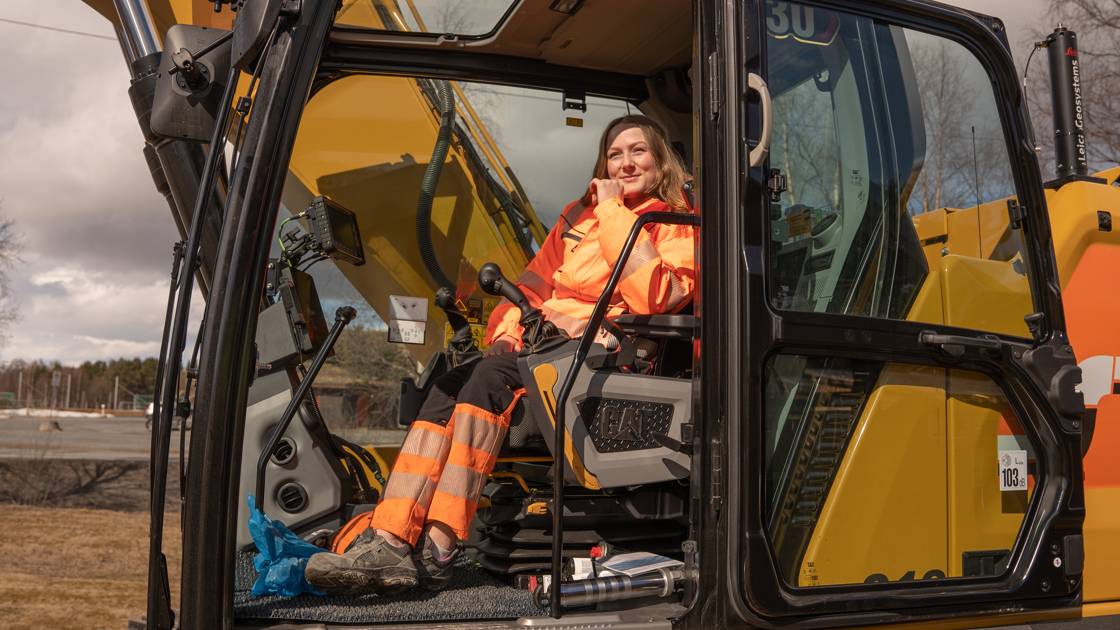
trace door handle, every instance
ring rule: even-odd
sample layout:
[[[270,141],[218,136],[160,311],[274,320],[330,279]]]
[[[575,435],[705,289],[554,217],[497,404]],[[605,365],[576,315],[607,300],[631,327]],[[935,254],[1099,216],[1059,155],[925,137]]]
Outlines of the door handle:
[[[772,135],[773,121],[772,104],[770,94],[766,83],[758,74],[748,73],[748,88],[755,91],[759,94],[762,113],[762,128],[758,145],[749,152],[749,166],[754,167],[762,165],[767,158]]]
[[[941,335],[931,331],[922,331],[919,335],[919,342],[924,345],[940,347],[943,352],[954,358],[958,358],[962,356],[967,348],[978,349],[985,357],[992,358],[999,355],[1003,345],[1000,340],[994,336],[970,337],[951,335]]]

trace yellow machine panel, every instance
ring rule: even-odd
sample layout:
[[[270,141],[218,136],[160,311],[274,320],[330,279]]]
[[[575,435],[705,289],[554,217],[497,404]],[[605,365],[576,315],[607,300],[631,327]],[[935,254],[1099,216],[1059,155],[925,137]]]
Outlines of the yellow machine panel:
[[[861,416],[806,551],[799,576],[799,586],[812,586],[898,580],[911,571],[919,579],[932,570],[945,571],[946,546],[945,369],[890,365],[884,371]]]
[[[387,313],[389,295],[409,295],[429,298],[430,323],[425,346],[409,346],[420,361],[443,346],[445,316],[430,299],[438,287],[425,271],[416,237],[416,211],[420,186],[437,137],[439,121],[414,78],[357,76],[341,79],[324,87],[307,105],[291,160],[284,201],[292,213],[300,212],[315,195],[325,195],[356,214],[367,254],[367,264],[361,267],[338,266],[345,276],[378,313]],[[440,264],[465,293],[474,293],[477,270],[484,262],[494,261],[513,278],[520,274],[528,260],[514,239],[503,235],[493,217],[500,205],[459,151],[450,151],[437,187],[431,215],[433,246]]]
[[[1049,220],[1064,303],[1068,336],[1087,380],[1103,381],[1102,397],[1087,398],[1087,408],[1096,416],[1089,450],[1084,459],[1086,515],[1085,602],[1120,599],[1120,581],[1112,575],[1120,560],[1120,509],[1120,466],[1112,456],[1120,447],[1120,394],[1114,393],[1120,374],[1112,368],[1120,354],[1120,332],[1114,324],[1120,313],[1120,283],[1115,270],[1120,267],[1120,230],[1112,229],[1112,220],[1120,208],[1120,167],[1094,175],[1105,182],[1074,181],[1046,191]],[[1022,316],[1033,311],[1025,269],[1016,255],[1022,241],[1009,225],[1006,199],[971,208],[937,210],[913,217],[930,268],[940,270],[927,278],[908,319],[1028,336]],[[962,519],[1015,519],[1012,512],[994,512],[996,503],[972,496],[973,514],[963,510],[951,526],[970,531]],[[962,402],[950,400],[950,419],[963,416]],[[989,418],[982,421],[984,440],[996,439]],[[1109,374],[1094,375],[1098,363],[1108,365]],[[970,466],[957,447],[957,466]],[[1001,498],[998,505],[1002,511],[1009,508]],[[944,320],[935,320],[940,306]],[[977,292],[976,282],[986,288]]]
[[[886,365],[859,419],[814,530],[801,565],[799,586],[811,586],[999,574],[1022,525],[1032,488],[1002,490],[997,459],[1007,444],[999,439],[1007,434],[1012,444],[1030,447],[998,386],[985,375],[958,370],[892,364]]]

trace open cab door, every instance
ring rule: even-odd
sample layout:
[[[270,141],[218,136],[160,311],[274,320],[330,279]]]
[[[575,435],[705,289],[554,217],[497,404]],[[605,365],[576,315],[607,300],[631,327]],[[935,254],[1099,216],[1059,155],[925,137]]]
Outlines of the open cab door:
[[[1067,341],[1043,191],[1020,94],[1000,22],[944,7],[914,4],[766,2],[718,3],[704,48],[717,89],[718,138],[750,138],[749,143],[704,153],[704,190],[722,189],[717,204],[741,211],[705,214],[729,255],[721,259],[718,292],[705,292],[701,307],[702,339],[728,339],[727,348],[704,347],[702,378],[725,378],[726,432],[707,435],[720,468],[711,474],[709,512],[726,535],[727,626],[828,627],[958,618],[956,628],[1078,615],[1083,565],[1079,371]],[[974,238],[949,244],[928,236],[937,221],[972,222]],[[1006,208],[1003,225],[981,224],[976,218],[983,203]]]

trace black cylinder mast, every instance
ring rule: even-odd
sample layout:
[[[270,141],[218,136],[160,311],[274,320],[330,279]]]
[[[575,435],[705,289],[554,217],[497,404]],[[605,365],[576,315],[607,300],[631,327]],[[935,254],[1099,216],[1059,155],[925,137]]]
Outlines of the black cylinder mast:
[[[1078,54],[1076,33],[1060,25],[1046,39],[1049,57],[1057,167],[1058,180],[1087,177],[1089,172],[1085,126],[1085,112],[1082,91],[1082,69]]]

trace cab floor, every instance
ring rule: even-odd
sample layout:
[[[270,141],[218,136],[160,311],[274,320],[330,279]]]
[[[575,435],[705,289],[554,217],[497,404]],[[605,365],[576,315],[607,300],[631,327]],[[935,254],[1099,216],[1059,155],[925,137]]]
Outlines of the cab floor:
[[[346,623],[394,621],[443,621],[473,619],[510,619],[545,615],[531,603],[530,592],[513,588],[463,556],[460,560],[447,590],[438,593],[419,589],[407,594],[388,597],[367,593],[342,596],[305,594],[294,597],[254,596],[250,594],[258,574],[253,565],[254,552],[238,552],[235,573],[234,613],[236,618],[278,619]]]

